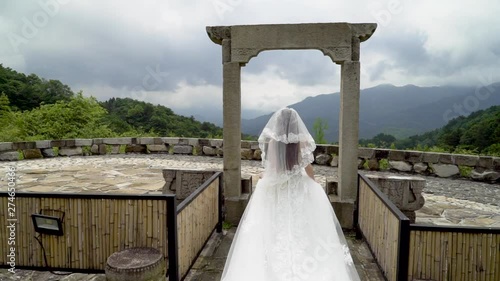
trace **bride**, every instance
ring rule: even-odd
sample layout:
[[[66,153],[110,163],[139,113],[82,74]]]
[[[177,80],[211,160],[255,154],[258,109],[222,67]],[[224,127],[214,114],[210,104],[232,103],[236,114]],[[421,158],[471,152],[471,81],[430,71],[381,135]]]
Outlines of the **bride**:
[[[283,280],[292,281],[335,281],[360,280],[357,273],[341,228],[324,190],[315,180],[311,164],[314,159],[313,153],[316,147],[315,143],[297,112],[293,109],[285,108],[278,111],[271,117],[259,138],[259,145],[262,152],[262,161],[264,169],[263,177],[259,181],[240,222],[228,255],[222,277],[222,281],[279,281]]]

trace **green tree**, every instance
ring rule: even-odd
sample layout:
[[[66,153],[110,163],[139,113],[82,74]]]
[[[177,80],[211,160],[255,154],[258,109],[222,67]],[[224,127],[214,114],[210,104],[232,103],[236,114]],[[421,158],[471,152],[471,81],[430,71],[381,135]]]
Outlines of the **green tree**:
[[[314,123],[313,125],[314,139],[317,144],[326,144],[327,142],[325,139],[325,132],[328,128],[328,124],[327,124],[326,120],[323,119],[318,117],[319,118],[316,118]]]

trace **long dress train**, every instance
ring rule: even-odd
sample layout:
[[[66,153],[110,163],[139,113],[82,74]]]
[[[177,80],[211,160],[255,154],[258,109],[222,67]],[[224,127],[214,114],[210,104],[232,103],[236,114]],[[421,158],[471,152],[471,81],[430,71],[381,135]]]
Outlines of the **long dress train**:
[[[358,276],[340,225],[325,193],[320,185],[302,172],[295,175],[260,179],[241,220],[230,249],[221,281],[279,281],[283,280],[296,281],[334,281],[359,280]]]

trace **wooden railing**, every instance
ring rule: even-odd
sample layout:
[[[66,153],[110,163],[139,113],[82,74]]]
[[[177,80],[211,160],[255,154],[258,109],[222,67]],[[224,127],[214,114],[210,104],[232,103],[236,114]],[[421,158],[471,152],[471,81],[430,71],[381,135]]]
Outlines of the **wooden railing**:
[[[193,264],[214,230],[218,227],[220,232],[222,227],[220,213],[222,200],[220,196],[221,194],[222,183],[221,172],[217,172],[197,189],[178,206],[177,211],[178,248],[179,262],[179,276],[183,279]]]
[[[46,268],[86,272],[101,271],[105,268],[107,259],[112,253],[131,247],[152,247],[159,250],[168,258],[167,228],[168,204],[173,205],[175,197],[170,195],[129,195],[42,193],[16,193],[15,198],[15,211],[10,218],[5,213],[9,201],[6,193],[0,193],[0,204],[2,208],[0,218],[0,226],[8,225],[7,219],[15,219],[15,260],[16,268]],[[62,222],[63,236],[58,236],[35,233],[31,215],[40,213],[64,217]],[[9,249],[7,231],[0,231],[0,249]],[[0,266],[8,263],[6,255],[0,255]]]
[[[409,225],[409,219],[368,179],[359,173],[358,182],[358,229],[367,242],[380,267],[388,281],[400,281],[405,279],[407,274],[404,266],[407,265],[408,243],[408,237],[401,234],[407,233]]]
[[[419,280],[448,281],[500,281],[500,228],[461,227],[445,226],[426,226],[415,224],[409,224],[409,220],[389,200],[370,180],[360,174],[358,184],[358,230],[365,239],[388,281]]]
[[[15,223],[15,245],[9,244],[10,231],[0,231],[0,249],[9,249],[14,246],[15,264],[16,269],[43,270],[58,270],[87,273],[103,273],[106,265],[107,259],[112,253],[132,247],[151,247],[160,250],[166,258],[169,281],[177,281],[184,277],[214,230],[222,231],[222,195],[221,191],[222,173],[218,171],[177,207],[175,195],[164,194],[158,195],[88,194],[52,193],[16,193],[12,204],[9,198],[13,195],[6,192],[0,192],[0,224],[3,228],[11,223]],[[35,233],[31,215],[40,213],[62,217],[63,236],[58,236]],[[0,267],[10,268],[8,253],[0,255]],[[12,216],[7,216],[7,206],[16,208]]]
[[[500,280],[500,228],[449,227],[410,225],[409,261],[408,280],[420,279],[424,280],[445,281],[467,281],[471,280],[480,281],[496,281]]]

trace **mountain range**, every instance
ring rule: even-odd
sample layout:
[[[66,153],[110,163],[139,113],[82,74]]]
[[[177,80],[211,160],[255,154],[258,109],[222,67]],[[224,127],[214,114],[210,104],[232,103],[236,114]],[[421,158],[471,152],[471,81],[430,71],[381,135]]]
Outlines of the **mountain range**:
[[[390,134],[398,138],[404,138],[439,128],[445,125],[452,119],[459,116],[466,116],[475,111],[488,108],[493,105],[500,105],[500,83],[496,83],[486,86],[480,85],[476,87],[454,86],[430,87],[420,87],[413,85],[408,85],[399,87],[387,84],[361,90],[360,95],[360,138],[371,138],[380,133]],[[338,142],[338,137],[340,102],[340,94],[338,93],[324,94],[313,97],[309,97],[300,102],[287,106],[296,109],[311,133],[316,118],[322,118],[328,125],[324,138],[329,142]],[[255,118],[242,120],[242,133],[258,136],[272,114],[272,113]]]

